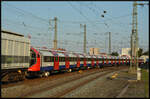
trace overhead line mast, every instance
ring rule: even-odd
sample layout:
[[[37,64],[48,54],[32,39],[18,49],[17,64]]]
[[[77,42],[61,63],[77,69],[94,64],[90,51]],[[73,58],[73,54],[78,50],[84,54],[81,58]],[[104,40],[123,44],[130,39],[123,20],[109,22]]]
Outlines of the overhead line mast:
[[[131,46],[132,44],[131,49],[131,59],[132,59],[134,55],[134,61],[136,61],[135,65],[137,68],[137,80],[141,80],[141,69],[139,68],[138,59],[138,40],[139,42],[138,34],[138,30],[137,23],[138,25],[137,18],[137,13],[138,15],[137,10],[137,5],[142,5],[140,6],[148,5],[150,4],[144,3],[137,3],[136,0],[133,4],[133,16],[132,20],[133,24],[132,22],[132,27],[131,42]],[[130,64],[132,62],[131,60]],[[132,64],[129,65],[132,66]]]

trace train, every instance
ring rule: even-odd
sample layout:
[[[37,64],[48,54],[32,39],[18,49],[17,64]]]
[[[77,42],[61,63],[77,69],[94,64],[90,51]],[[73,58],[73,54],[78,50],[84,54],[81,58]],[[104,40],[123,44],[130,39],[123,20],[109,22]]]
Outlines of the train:
[[[78,53],[65,51],[55,50],[44,48],[36,48],[30,45],[30,39],[27,38],[20,34],[11,32],[9,31],[2,30],[1,32],[2,36],[2,51],[1,49],[2,55],[2,61],[1,76],[1,80],[4,81],[24,80],[27,77],[36,77],[34,76],[43,77],[47,77],[52,74],[50,73],[63,71],[70,72],[75,71],[83,69],[102,68],[108,66],[116,66],[129,65],[131,60],[129,57],[125,56],[119,57],[121,56],[111,56],[97,55],[93,55],[82,53]],[[139,58],[139,63],[141,64],[144,60]],[[134,62],[133,59],[132,62]]]

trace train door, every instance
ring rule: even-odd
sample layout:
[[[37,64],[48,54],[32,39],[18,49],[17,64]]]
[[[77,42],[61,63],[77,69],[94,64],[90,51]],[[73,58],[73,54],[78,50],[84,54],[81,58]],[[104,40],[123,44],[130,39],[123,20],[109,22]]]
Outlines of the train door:
[[[119,66],[120,64],[120,59],[118,59],[119,61]]]
[[[122,64],[124,64],[124,59],[122,59]]]
[[[111,58],[111,66],[113,63],[113,58]]]
[[[80,67],[80,59],[81,58],[77,57],[77,67]]]
[[[69,61],[69,57],[65,56],[65,63],[66,69],[69,69],[70,64]]]
[[[127,57],[126,60],[126,65],[128,61],[127,62]]]
[[[117,59],[113,59],[115,60],[115,66],[117,63]]]
[[[110,59],[106,58],[106,64],[108,64],[108,60]]]
[[[86,57],[84,57],[84,64],[85,68],[87,65],[86,61]]]
[[[102,62],[104,66],[104,57],[102,57]]]
[[[96,65],[99,66],[99,61],[97,56],[96,61]]]
[[[54,70],[59,70],[59,56],[54,56]]]
[[[40,71],[40,55],[37,50],[32,48],[31,50],[31,54],[30,67],[29,66],[28,71]]]
[[[91,61],[93,67],[94,65],[94,58],[91,58]]]

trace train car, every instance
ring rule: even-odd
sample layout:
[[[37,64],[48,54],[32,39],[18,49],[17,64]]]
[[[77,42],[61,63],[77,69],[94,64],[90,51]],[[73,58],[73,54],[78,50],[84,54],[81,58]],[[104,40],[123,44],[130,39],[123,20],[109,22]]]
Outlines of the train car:
[[[100,56],[98,56],[99,64],[99,68],[103,68],[103,56],[98,55]]]
[[[77,57],[74,53],[70,52],[68,53],[69,55],[70,67],[70,71],[75,70],[77,70],[77,66],[76,68],[77,64],[76,63]]]
[[[98,62],[97,60],[97,56],[95,55],[93,55],[94,65],[94,67],[96,67]]]
[[[111,65],[114,66],[115,64],[115,56],[111,56]]]
[[[2,60],[1,67],[1,80],[4,81],[10,81],[23,80],[25,77],[26,72],[29,66],[30,54],[30,41],[29,39],[24,37],[24,35],[8,31],[2,30],[1,33],[1,37],[2,35],[1,40],[2,44],[1,55],[1,62]]]
[[[145,64],[144,63],[144,59],[142,58],[138,58],[139,65]]]
[[[86,62],[87,59],[85,54],[81,54],[79,55],[80,57],[80,69],[87,69],[87,60]]]
[[[32,59],[34,59],[34,62],[31,62],[31,64],[28,70],[28,76],[38,76],[42,77],[44,76],[46,77],[50,75],[50,73],[55,72],[67,71],[70,72],[73,70],[79,70],[80,66],[80,57],[82,57],[78,54],[74,53],[63,52],[51,50],[45,49],[37,49],[31,48],[32,55]]]
[[[84,56],[80,53],[78,53],[78,55],[80,63],[79,69],[83,69],[84,67]]]
[[[88,53],[86,56],[87,62],[87,67],[88,69],[92,68],[91,63],[91,57]]]
[[[79,54],[75,53],[73,54],[76,56],[75,67],[74,69],[77,70],[81,69],[80,68],[80,58]]]
[[[90,59],[91,63],[91,67],[94,68],[95,66],[95,61],[94,63],[95,56],[93,55],[89,55],[92,57]]]
[[[96,55],[95,54],[96,60],[96,67],[99,68],[99,57]]]
[[[44,76],[46,77],[50,75],[51,73],[56,72],[66,71],[70,72],[73,70],[71,69],[73,64],[71,62],[71,66],[70,63],[71,56],[70,58],[69,53],[65,52],[61,52],[47,49],[37,49],[31,48],[32,54],[33,57],[31,58],[35,60],[34,61],[33,64],[32,62],[28,70],[29,77],[30,76],[38,76],[42,77]]]

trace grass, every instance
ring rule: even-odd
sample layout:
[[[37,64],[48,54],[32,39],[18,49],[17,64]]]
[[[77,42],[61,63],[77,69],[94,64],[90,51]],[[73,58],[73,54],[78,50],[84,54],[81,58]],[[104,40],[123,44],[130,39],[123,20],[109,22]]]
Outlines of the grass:
[[[149,98],[149,73],[146,69],[142,69],[141,73],[142,71],[142,79],[141,77],[142,81],[144,81],[145,85],[145,92],[146,98]]]

